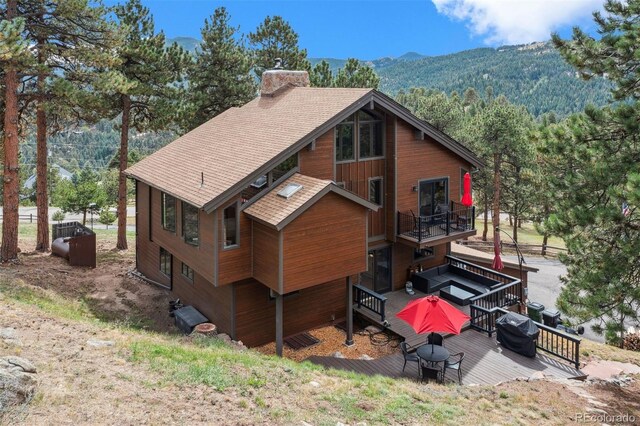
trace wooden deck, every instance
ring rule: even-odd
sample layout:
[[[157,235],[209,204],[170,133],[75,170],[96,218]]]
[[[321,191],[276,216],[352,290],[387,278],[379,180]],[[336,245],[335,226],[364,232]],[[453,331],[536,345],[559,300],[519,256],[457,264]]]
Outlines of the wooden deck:
[[[386,328],[402,337],[411,347],[425,343],[426,339],[426,334],[417,334],[412,327],[402,320],[397,318],[396,314],[400,311],[412,300],[427,296],[425,293],[415,290],[416,295],[410,296],[403,290],[396,291],[383,294],[387,299],[385,308],[386,318],[389,324]],[[380,320],[380,316],[364,308],[354,308],[354,311],[358,313],[374,324],[384,327]],[[463,312],[469,315],[469,306],[459,306],[452,302],[448,302]],[[469,328],[469,322],[463,326],[464,330]]]
[[[467,330],[457,336],[451,336],[445,339],[445,346],[452,354],[464,351],[465,357],[462,364],[464,385],[476,384],[491,385],[521,377],[529,377],[536,372],[541,372],[547,376],[559,378],[584,378],[583,373],[564,362],[554,357],[543,355],[539,352],[535,358],[529,358],[502,348],[497,342],[495,338],[474,330]],[[395,378],[403,378],[418,379],[418,372],[417,363],[408,362],[404,374],[402,370],[404,360],[402,354],[398,353],[374,360],[356,360],[328,357],[312,356],[306,360],[330,368],[352,371],[367,375],[380,375]],[[450,369],[446,374],[446,381],[450,383],[457,383],[457,373]]]

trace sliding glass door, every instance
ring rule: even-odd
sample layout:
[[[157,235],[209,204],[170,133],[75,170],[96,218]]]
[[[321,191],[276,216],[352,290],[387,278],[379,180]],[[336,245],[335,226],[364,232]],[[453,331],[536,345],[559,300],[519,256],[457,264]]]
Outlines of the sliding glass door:
[[[419,210],[421,216],[430,216],[446,212],[448,205],[448,178],[441,178],[443,179],[421,181],[419,187]]]

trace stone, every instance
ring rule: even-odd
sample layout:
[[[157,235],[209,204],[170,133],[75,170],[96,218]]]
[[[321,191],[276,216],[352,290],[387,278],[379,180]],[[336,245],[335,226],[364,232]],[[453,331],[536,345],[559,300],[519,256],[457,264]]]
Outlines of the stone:
[[[338,358],[345,358],[345,357],[340,351],[336,351],[336,352],[332,354],[333,357]]]
[[[545,379],[545,374],[540,371],[538,371],[534,373],[528,378],[528,381],[532,381],[541,380]]]
[[[37,383],[35,366],[30,361],[20,357],[9,356],[0,358],[0,388],[3,392],[0,392],[0,408],[5,409],[9,406],[24,403],[34,393]]]
[[[312,381],[308,383],[313,387],[320,387],[320,383],[319,383],[315,381]]]
[[[86,341],[87,345],[94,347],[110,347],[115,345],[115,342],[106,340],[101,340],[91,339]]]
[[[373,325],[370,325],[366,327],[365,330],[366,331],[372,334],[375,334],[383,331],[383,330]]]
[[[375,359],[370,356],[366,354],[364,354],[360,356],[359,359],[364,360],[372,360]]]
[[[10,327],[6,327],[8,328],[0,328],[0,339],[5,342],[5,343],[14,345],[21,346],[21,343],[18,337],[17,333],[15,329]]]
[[[231,337],[228,334],[224,333],[220,333],[217,335],[218,339],[219,339],[227,343],[231,343],[232,341]]]

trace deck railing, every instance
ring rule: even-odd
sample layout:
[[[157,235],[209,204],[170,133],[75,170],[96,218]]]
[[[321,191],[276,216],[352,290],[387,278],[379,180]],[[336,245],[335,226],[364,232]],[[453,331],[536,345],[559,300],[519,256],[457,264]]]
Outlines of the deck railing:
[[[540,332],[536,342],[536,347],[543,351],[558,357],[573,364],[578,370],[580,366],[580,347],[581,339],[577,337],[569,335],[559,330],[534,321]],[[471,327],[479,331],[485,332],[491,337],[496,331],[496,320],[509,311],[501,308],[488,309],[472,304],[470,306]]]
[[[474,273],[493,280],[498,281],[502,283],[507,284],[513,283],[516,279],[508,275],[498,272],[494,270],[479,266],[474,264],[449,255],[446,256],[447,263],[453,266],[456,266]]]
[[[397,224],[398,234],[412,238],[420,242],[426,240],[472,230],[475,229],[475,207],[467,207],[455,202],[451,202],[449,211],[427,216],[416,216],[412,211],[404,212],[397,212]]]
[[[522,284],[520,280],[516,280],[497,288],[487,293],[482,294],[475,297],[470,300],[471,304],[487,309],[502,308],[514,305],[520,303],[522,299],[521,297],[522,293]]]
[[[360,285],[355,285],[353,286],[355,293],[355,302],[358,308],[363,307],[381,316],[381,322],[384,322],[386,318],[385,310],[387,298],[367,288]]]

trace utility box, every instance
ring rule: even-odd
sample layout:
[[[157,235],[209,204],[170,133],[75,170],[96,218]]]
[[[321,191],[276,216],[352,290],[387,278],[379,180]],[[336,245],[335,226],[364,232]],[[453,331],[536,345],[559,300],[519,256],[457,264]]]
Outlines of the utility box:
[[[542,316],[544,325],[551,327],[556,328],[560,322],[560,319],[561,315],[559,311],[555,310],[545,310],[542,312]]]
[[[194,328],[198,325],[204,323],[209,322],[208,319],[192,306],[186,306],[175,311],[174,312],[175,320],[175,324],[183,333],[187,334],[191,334]]]
[[[541,323],[542,323],[542,313],[545,309],[545,306],[540,303],[536,302],[531,302],[527,304],[527,313],[530,319],[531,319],[536,322]]]

